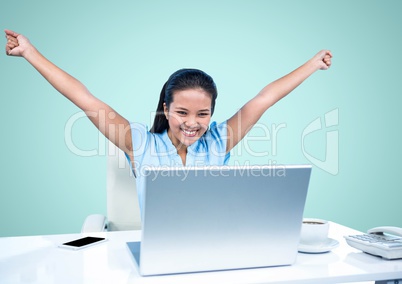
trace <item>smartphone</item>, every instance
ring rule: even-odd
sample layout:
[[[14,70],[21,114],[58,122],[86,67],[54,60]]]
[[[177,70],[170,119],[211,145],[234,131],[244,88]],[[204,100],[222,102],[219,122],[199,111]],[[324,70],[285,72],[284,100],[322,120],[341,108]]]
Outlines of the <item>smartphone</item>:
[[[86,237],[82,238],[70,241],[59,245],[60,248],[65,248],[75,250],[83,249],[84,248],[97,244],[107,241],[107,239],[106,238],[96,237]]]

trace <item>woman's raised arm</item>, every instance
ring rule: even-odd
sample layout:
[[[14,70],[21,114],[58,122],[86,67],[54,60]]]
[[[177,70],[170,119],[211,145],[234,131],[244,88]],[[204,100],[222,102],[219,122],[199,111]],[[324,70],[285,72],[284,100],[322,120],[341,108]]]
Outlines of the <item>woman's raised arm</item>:
[[[228,121],[228,131],[227,152],[229,152],[250,130],[260,118],[266,110],[292,91],[317,70],[325,70],[330,67],[332,55],[330,51],[326,50],[322,50],[304,64],[295,70],[281,78],[269,84],[260,91],[260,93],[248,102],[236,113]]]
[[[108,105],[95,97],[89,91],[82,83],[55,65],[43,56],[30,42],[27,38],[22,35],[9,30],[5,30],[7,40],[6,49],[7,55],[23,57],[58,91],[77,106],[84,111],[93,124],[114,144],[130,156],[132,162],[133,161],[131,132],[129,122],[115,111]]]

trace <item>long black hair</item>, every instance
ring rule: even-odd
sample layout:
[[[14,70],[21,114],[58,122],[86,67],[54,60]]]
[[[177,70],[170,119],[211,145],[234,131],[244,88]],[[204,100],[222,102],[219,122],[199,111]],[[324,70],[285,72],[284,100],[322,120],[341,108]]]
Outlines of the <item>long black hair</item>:
[[[159,100],[153,125],[150,132],[155,133],[162,133],[169,128],[168,120],[166,118],[164,112],[164,102],[169,109],[171,103],[173,99],[174,92],[183,90],[200,88],[210,95],[212,100],[211,107],[211,116],[214,111],[215,103],[217,96],[217,89],[215,84],[211,76],[200,70],[196,69],[180,69],[171,75],[168,80],[164,85],[161,91]]]

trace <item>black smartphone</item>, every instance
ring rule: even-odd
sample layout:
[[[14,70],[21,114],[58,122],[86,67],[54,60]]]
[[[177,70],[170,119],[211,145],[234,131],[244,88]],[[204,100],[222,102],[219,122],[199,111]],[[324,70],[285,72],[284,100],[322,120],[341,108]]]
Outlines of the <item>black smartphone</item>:
[[[65,248],[75,250],[81,249],[97,244],[104,242],[108,239],[104,238],[98,237],[93,237],[87,236],[89,237],[85,237],[67,242],[59,245],[60,248]]]

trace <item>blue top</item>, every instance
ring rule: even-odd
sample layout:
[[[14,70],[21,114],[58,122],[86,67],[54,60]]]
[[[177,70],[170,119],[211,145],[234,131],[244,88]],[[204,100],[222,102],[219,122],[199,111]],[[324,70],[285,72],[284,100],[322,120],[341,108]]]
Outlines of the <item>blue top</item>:
[[[182,160],[167,134],[167,129],[162,133],[151,133],[145,125],[137,123],[131,123],[132,140],[137,190],[138,197],[141,213],[142,211],[145,191],[144,184],[144,174],[143,169],[147,167],[167,166],[172,167],[183,166]],[[227,123],[226,121],[218,125],[216,122],[213,122],[207,132],[198,140],[187,148],[186,167],[203,166],[212,166],[227,165],[230,157],[230,153],[226,154],[227,134]]]

